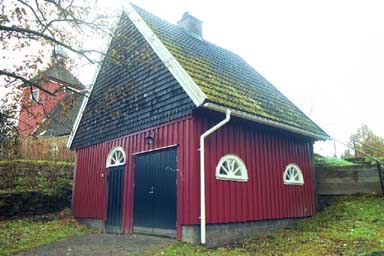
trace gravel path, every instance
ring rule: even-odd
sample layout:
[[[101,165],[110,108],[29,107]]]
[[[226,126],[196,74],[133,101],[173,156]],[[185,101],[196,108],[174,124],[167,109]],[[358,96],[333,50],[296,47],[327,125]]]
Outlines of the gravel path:
[[[174,242],[177,240],[162,237],[138,235],[127,235],[99,234],[91,234],[85,235],[78,236],[64,240],[57,241],[53,243],[32,249],[32,250],[18,254],[24,256],[43,256],[47,255],[51,256],[86,256],[90,255],[94,256],[109,255],[119,256],[130,255],[135,253],[139,254],[145,251],[164,247],[169,244]]]

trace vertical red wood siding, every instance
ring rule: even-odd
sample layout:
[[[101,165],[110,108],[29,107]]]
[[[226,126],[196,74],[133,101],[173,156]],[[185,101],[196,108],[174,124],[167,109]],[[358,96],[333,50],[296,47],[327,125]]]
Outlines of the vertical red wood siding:
[[[233,120],[206,139],[205,149],[206,189],[206,211],[207,223],[241,222],[255,220],[312,216],[315,212],[314,201],[314,191],[312,175],[311,152],[312,142],[290,136],[275,129],[271,131],[266,127]],[[239,156],[246,165],[248,173],[248,182],[229,181],[216,179],[216,166],[222,156],[227,154],[234,154]],[[291,163],[297,164],[303,172],[304,180],[304,185],[284,185],[283,180],[283,173],[286,166]],[[210,127],[221,120],[216,118],[213,120],[207,115],[198,115],[196,119],[198,136]],[[192,219],[187,219],[193,223]]]
[[[230,123],[208,137],[206,141],[206,207],[207,223],[241,222],[255,220],[311,216],[314,212],[314,197],[312,179],[310,150],[312,146],[311,142],[285,135],[275,131],[271,132],[264,126],[240,123],[233,119]],[[174,145],[177,145],[177,164],[178,168],[177,187],[177,238],[181,240],[181,225],[198,224],[200,212],[199,161],[199,137],[207,129],[217,123],[220,119],[213,119],[206,115],[194,115],[159,126],[83,149],[77,151],[76,175],[75,179],[73,213],[75,217],[84,218],[106,219],[107,198],[106,161],[108,154],[114,146],[123,146],[127,156],[123,205],[123,226],[125,232],[130,232],[132,228],[134,164],[134,154],[136,153]],[[229,153],[238,155],[246,164],[248,172],[248,182],[241,182],[217,180],[215,174],[217,163],[222,156]],[[295,163],[302,169],[305,181],[303,186],[283,185],[283,173],[288,163]],[[151,133],[155,133],[155,143],[151,146],[145,145],[144,138]]]
[[[123,205],[123,225],[125,233],[132,230],[134,164],[134,154],[140,152],[152,150],[173,145],[177,145],[178,184],[177,189],[177,238],[181,239],[181,225],[186,218],[198,218],[198,194],[191,195],[197,191],[196,189],[187,191],[190,186],[196,186],[195,180],[199,178],[190,172],[196,165],[196,158],[197,148],[195,148],[195,153],[192,152],[194,147],[191,147],[192,139],[192,116],[156,127],[116,139],[90,147],[78,150],[77,154],[76,175],[75,179],[73,211],[74,216],[80,218],[106,219],[107,195],[107,177],[106,159],[111,149],[116,146],[122,146],[127,156],[125,174]],[[145,144],[144,138],[151,133],[155,133],[155,139],[154,145],[150,146]],[[191,207],[192,201],[194,206]]]

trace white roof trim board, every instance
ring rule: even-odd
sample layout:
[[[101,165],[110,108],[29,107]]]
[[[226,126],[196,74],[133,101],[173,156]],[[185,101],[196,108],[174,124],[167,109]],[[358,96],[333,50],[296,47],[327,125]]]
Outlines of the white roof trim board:
[[[167,68],[194,103],[198,107],[202,106],[216,111],[223,112],[222,107],[216,104],[211,103],[203,104],[207,99],[207,97],[198,85],[193,80],[190,76],[155,34],[129,2],[125,7],[123,12],[125,13],[134,24],[144,38]],[[231,109],[236,116],[263,124],[269,125],[310,137],[323,140],[329,139],[329,137],[321,136],[308,131],[256,116],[256,115],[246,113],[242,111]],[[67,143],[67,147],[70,148],[79,125],[84,111],[88,101],[88,98],[91,94],[97,77],[100,70],[101,64],[99,64],[97,70],[94,75],[92,84],[88,94],[84,98],[77,117],[74,124],[73,128]],[[112,39],[111,37],[104,52],[106,53],[110,45]],[[118,24],[116,22],[115,31]]]
[[[142,18],[134,9],[130,3],[126,5],[125,12],[148,43],[160,59],[179,83],[184,90],[194,103],[197,107],[202,105],[207,98],[200,88],[192,79],[176,59],[169,51],[155,34],[149,27]]]
[[[232,115],[248,120],[259,123],[275,127],[289,131],[298,134],[306,136],[320,140],[325,140],[329,139],[329,137],[323,136],[298,128],[278,122],[261,117],[251,114],[238,110],[231,109],[231,111]],[[225,111],[227,108],[214,103],[206,103],[205,102],[204,107],[212,110],[225,113]]]
[[[124,11],[157,55],[181,86],[197,107],[201,106],[207,97],[182,67],[175,58],[163,44],[160,40],[148,26],[138,13],[137,13],[129,2],[125,7]],[[76,119],[71,133],[67,142],[67,147],[70,148],[76,133],[86,106],[88,101],[88,98],[91,94],[102,63],[101,61],[94,75],[92,84],[88,94],[86,96],[83,101]],[[105,53],[107,52],[113,38],[111,37],[104,52]],[[114,29],[116,30],[117,26],[117,21]]]
[[[94,86],[102,65],[102,63],[109,48],[113,37],[111,36],[108,40],[103,51],[102,50],[103,54],[102,60],[100,60],[96,69],[95,73],[94,73],[92,78],[92,82],[88,91],[86,92],[83,100],[76,118],[69,137],[66,145],[68,149],[69,148],[71,147],[72,143],[77,131],[88,101],[89,97],[90,97],[93,90]],[[115,33],[119,19],[117,18],[115,22],[114,30],[112,34],[112,35]]]

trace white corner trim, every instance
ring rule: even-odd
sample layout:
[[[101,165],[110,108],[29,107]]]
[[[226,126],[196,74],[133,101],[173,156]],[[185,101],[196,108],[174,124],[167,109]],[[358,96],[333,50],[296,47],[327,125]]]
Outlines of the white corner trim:
[[[319,135],[305,130],[288,125],[278,122],[261,117],[241,111],[230,108],[233,116],[235,116],[252,121],[279,128],[282,129],[298,134],[303,135],[319,140],[328,140],[331,138],[330,137]],[[205,103],[204,106],[205,107],[209,109],[221,112],[225,112],[227,108],[217,104],[213,103]]]
[[[194,103],[197,107],[201,106],[207,97],[204,93],[188,74],[176,59],[164,45],[142,18],[136,11],[129,2],[125,7],[125,11],[129,18],[134,24],[139,31],[160,59],[179,83],[184,90]]]
[[[66,145],[69,150],[71,146],[79,125],[85,109],[88,102],[88,98],[89,98],[93,89],[93,85],[95,81],[96,74],[99,72],[100,66],[102,64],[99,64],[97,68],[97,70],[94,75],[93,81],[90,87],[89,91],[86,92],[81,105],[78,113],[73,126],[69,137]]]
[[[73,126],[69,137],[66,145],[68,149],[69,148],[71,147],[72,143],[77,131],[88,101],[89,97],[90,97],[92,92],[102,64],[104,60],[106,54],[110,46],[112,40],[112,36],[111,35],[106,43],[104,50],[102,51],[103,55],[102,59],[100,60],[94,73],[92,78],[92,82],[89,89],[85,91],[85,95],[84,97],[78,113]],[[116,19],[112,35],[115,33],[119,19],[121,15]]]

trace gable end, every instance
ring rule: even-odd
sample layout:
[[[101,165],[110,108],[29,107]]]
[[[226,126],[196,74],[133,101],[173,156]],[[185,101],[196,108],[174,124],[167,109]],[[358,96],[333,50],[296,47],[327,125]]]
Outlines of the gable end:
[[[207,97],[200,88],[193,80],[184,69],[176,59],[164,45],[151,29],[142,18],[134,9],[131,4],[128,4],[125,9],[125,12],[145,39],[175,78],[179,82],[182,87],[192,100],[197,107],[201,106],[207,98]]]
[[[101,66],[84,111],[79,118],[79,124],[71,144],[72,150],[86,147],[119,137],[173,120],[191,114],[195,104],[181,86],[169,69],[158,56],[146,39],[127,15],[123,13],[115,32],[106,56]]]

